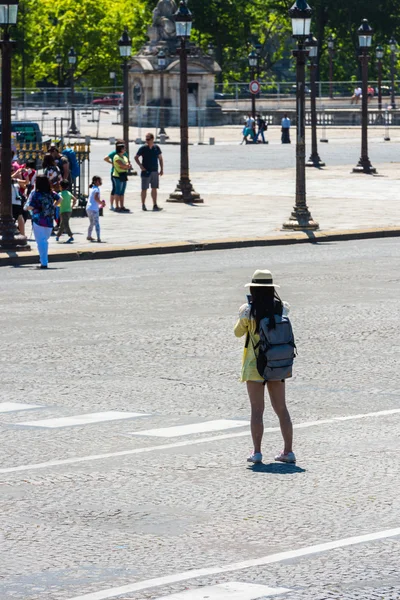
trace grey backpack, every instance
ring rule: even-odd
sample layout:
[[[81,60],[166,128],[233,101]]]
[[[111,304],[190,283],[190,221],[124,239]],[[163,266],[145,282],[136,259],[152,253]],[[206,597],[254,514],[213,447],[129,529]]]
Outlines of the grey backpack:
[[[265,381],[274,380],[283,380],[292,376],[292,370],[294,359],[296,356],[296,348],[292,326],[290,320],[287,316],[283,316],[275,315],[275,321],[276,325],[274,329],[268,329],[269,322],[269,318],[263,318],[260,322],[260,340],[258,344],[253,345],[257,360],[257,369],[260,375]]]

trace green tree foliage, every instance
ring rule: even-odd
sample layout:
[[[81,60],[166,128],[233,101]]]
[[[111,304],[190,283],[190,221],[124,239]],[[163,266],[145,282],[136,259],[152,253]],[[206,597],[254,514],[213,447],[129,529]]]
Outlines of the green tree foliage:
[[[63,0],[58,2],[54,0],[20,0],[20,14],[16,32],[17,44],[14,78],[15,85],[22,84],[22,59],[25,54],[25,81],[27,86],[42,81],[57,84],[58,70],[55,58],[58,53],[63,57],[62,74],[62,84],[67,86],[69,81],[67,53],[72,45],[78,55],[76,67],[76,80],[96,87],[110,84],[109,75],[110,70],[119,71],[120,62],[117,42],[126,25],[133,41],[133,51],[138,50],[145,38],[146,24],[151,17],[145,2],[141,0],[88,0]]]
[[[55,56],[59,53],[63,56],[62,83],[68,85],[68,70],[67,53],[73,45],[78,55],[76,78],[82,84],[94,87],[110,85],[109,71],[119,72],[120,63],[117,42],[126,25],[133,42],[133,52],[137,51],[146,39],[146,32],[157,0],[46,0],[20,0],[20,19],[15,34],[18,43],[14,63],[14,85],[21,85],[23,80],[23,61],[25,65],[25,85],[34,85],[39,82],[57,83],[58,71]],[[249,81],[247,55],[258,42],[261,56],[261,75],[264,80],[294,79],[294,65],[290,50],[294,47],[288,11],[293,0],[187,0],[194,17],[193,41],[206,51],[210,42],[214,46],[216,59],[223,71],[220,81]],[[327,80],[329,64],[326,40],[331,32],[335,38],[334,74],[336,80],[350,80],[359,78],[357,29],[363,18],[367,18],[374,30],[373,48],[379,44],[387,48],[389,38],[393,34],[400,40],[400,0],[314,0],[308,0],[313,9],[312,29],[320,44],[318,60],[321,80]],[[390,63],[388,53],[384,62],[384,77],[388,78]],[[371,75],[376,76],[375,60],[371,60]]]

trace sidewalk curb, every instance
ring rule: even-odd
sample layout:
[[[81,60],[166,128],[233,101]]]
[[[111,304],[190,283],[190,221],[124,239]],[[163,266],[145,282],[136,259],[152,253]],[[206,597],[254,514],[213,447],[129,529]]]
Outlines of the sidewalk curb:
[[[123,257],[145,256],[189,252],[270,246],[289,245],[301,243],[316,243],[333,242],[392,237],[400,237],[400,227],[389,227],[387,228],[378,228],[316,232],[298,232],[283,236],[273,236],[250,238],[225,238],[213,240],[205,240],[181,242],[164,242],[139,245],[115,246],[84,250],[60,249],[56,252],[48,254],[51,262],[61,262],[85,260],[108,259]],[[0,253],[0,267],[5,266],[38,264],[38,252],[8,252]]]

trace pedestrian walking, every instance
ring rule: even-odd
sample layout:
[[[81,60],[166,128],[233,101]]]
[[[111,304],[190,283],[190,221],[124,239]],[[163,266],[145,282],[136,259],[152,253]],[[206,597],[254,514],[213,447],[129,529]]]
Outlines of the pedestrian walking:
[[[254,139],[254,143],[258,143],[259,138],[261,135],[262,141],[263,145],[264,144],[268,143],[265,138],[265,135],[264,135],[268,128],[268,126],[265,120],[261,115],[257,115],[256,120],[257,118],[257,125],[258,131]]]
[[[69,238],[65,243],[70,243],[74,242],[73,234],[71,230],[69,222],[72,215],[72,209],[75,207],[77,200],[69,190],[70,186],[70,183],[68,179],[64,179],[61,183],[61,193],[60,191],[61,200],[59,208],[60,214],[60,226],[57,234],[56,241],[58,242],[60,237],[62,236],[65,231],[68,234]]]
[[[254,447],[247,461],[253,463],[262,463],[261,445],[264,429],[263,419],[264,407],[264,391],[267,386],[272,407],[279,419],[284,445],[284,450],[275,456],[276,462],[295,463],[296,459],[292,446],[293,428],[285,397],[285,379],[292,376],[292,367],[295,346],[293,342],[281,339],[284,334],[292,329],[288,319],[289,305],[281,300],[276,290],[279,286],[274,284],[271,272],[267,270],[257,270],[253,275],[251,283],[245,285],[251,289],[248,302],[239,309],[239,318],[233,330],[237,338],[246,335],[246,339],[242,362],[241,381],[246,383],[251,406],[251,431]]]
[[[55,212],[55,206],[62,199],[59,195],[51,190],[50,182],[47,176],[43,175],[39,175],[36,179],[35,191],[32,191],[25,206],[25,210],[30,210],[35,238],[38,248],[40,260],[40,269],[48,269],[48,240],[50,237],[53,229]]]
[[[153,202],[153,212],[159,212],[163,209],[158,206],[157,201],[159,185],[159,177],[163,176],[164,172],[164,165],[162,153],[160,147],[156,144],[152,133],[148,133],[145,138],[146,144],[141,146],[136,154],[135,159],[141,170],[141,192],[142,210],[147,211],[146,203],[147,191],[151,186],[151,195]]]
[[[254,142],[255,138],[255,119],[251,116],[249,116],[245,118],[245,125],[243,131],[243,138],[241,144],[246,143],[246,144],[250,143],[248,139],[249,135],[251,137],[251,141]]]
[[[281,140],[282,144],[289,144],[291,143],[290,136],[290,132],[291,122],[290,117],[289,119],[286,113],[285,113],[281,123]]]
[[[129,161],[124,144],[117,144],[116,149],[116,153],[113,159],[113,172],[112,176],[114,187],[114,197],[116,205],[115,212],[130,212],[130,210],[124,206],[124,198],[126,190],[128,178],[128,172],[132,166]]]
[[[87,239],[89,241],[95,241],[92,235],[93,229],[94,227],[97,235],[97,242],[101,243],[100,227],[99,218],[99,212],[100,208],[105,206],[105,202],[100,199],[100,187],[102,184],[102,180],[99,176],[94,176],[91,183],[89,197],[87,205],[86,210],[89,220],[89,225]]]

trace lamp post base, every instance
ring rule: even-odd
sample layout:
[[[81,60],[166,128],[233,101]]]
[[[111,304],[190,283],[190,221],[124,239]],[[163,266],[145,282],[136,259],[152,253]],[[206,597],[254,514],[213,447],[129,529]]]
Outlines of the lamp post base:
[[[169,197],[166,202],[171,202],[193,204],[197,204],[204,203],[204,200],[200,196],[194,189],[190,181],[191,180],[184,181],[180,180],[175,190]]]
[[[80,132],[76,125],[72,124],[74,125],[71,125],[67,132],[67,135],[80,135]]]
[[[289,220],[283,224],[282,229],[285,230],[293,230],[297,231],[302,230],[315,230],[319,229],[319,224],[313,220],[311,214],[307,208],[300,208],[294,207],[294,209],[290,216]]]
[[[309,159],[306,163],[307,168],[308,167],[312,167],[319,168],[326,166],[327,165],[323,162],[322,162],[317,152],[316,154],[311,154],[310,158]]]
[[[13,219],[5,217],[0,219],[0,251],[5,251],[9,250],[14,251],[30,251],[31,249],[27,242],[27,238],[20,234],[14,223]]]
[[[373,167],[369,159],[369,158],[362,159],[362,157],[359,162],[353,170],[352,172],[355,173],[376,174],[377,170]]]

